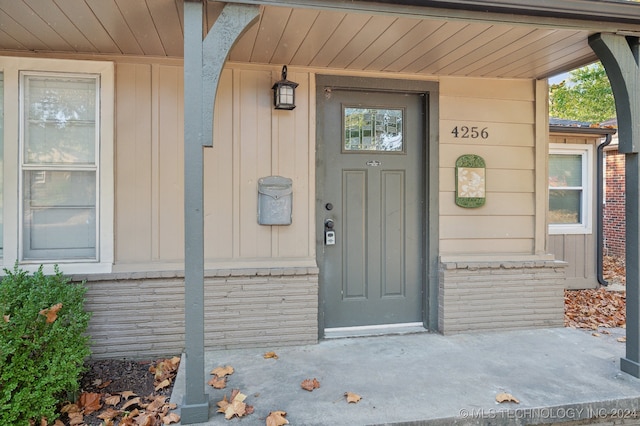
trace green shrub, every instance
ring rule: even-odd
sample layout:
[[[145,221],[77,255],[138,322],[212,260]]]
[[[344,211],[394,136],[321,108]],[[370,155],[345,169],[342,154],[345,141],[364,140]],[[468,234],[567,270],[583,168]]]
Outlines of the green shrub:
[[[84,309],[84,297],[86,290],[85,285],[71,283],[62,274],[56,265],[54,275],[44,275],[42,266],[31,276],[16,265],[12,271],[5,269],[5,275],[0,283],[0,380],[0,425],[28,425],[30,420],[39,424],[43,416],[51,423],[55,420],[57,404],[77,392],[84,361],[90,355],[89,340],[85,333],[90,316]]]

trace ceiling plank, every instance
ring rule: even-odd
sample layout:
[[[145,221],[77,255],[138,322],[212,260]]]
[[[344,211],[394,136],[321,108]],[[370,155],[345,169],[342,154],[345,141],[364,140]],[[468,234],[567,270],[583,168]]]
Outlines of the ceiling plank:
[[[386,69],[399,58],[408,50],[421,43],[437,30],[445,24],[441,21],[423,20],[403,36],[399,38],[396,42],[374,60],[365,67],[366,70],[379,70]]]
[[[309,66],[315,55],[327,42],[328,36],[334,33],[340,24],[346,17],[346,13],[341,13],[322,11],[309,30],[308,34],[291,60],[292,64],[304,66]]]
[[[294,9],[288,22],[283,34],[282,41],[277,47],[271,59],[271,63],[276,63],[289,64],[294,56],[301,46],[320,13],[319,11],[310,9]]]
[[[522,38],[535,31],[528,27],[510,27],[508,31],[500,37],[485,42],[482,49],[469,52],[456,60],[434,72],[438,72],[447,75],[457,75],[459,70],[464,69],[484,60],[488,52],[492,52],[501,51],[514,41]]]
[[[26,46],[25,46],[5,32],[0,29],[0,46],[6,49],[15,50],[28,50]]]
[[[20,25],[32,34],[39,40],[43,41],[51,50],[60,51],[64,51],[73,50],[70,44],[55,31],[42,16],[38,14],[22,0],[14,0],[9,2],[4,2],[0,4],[0,8],[10,16],[21,16]]]
[[[50,50],[50,48],[41,40],[21,25],[5,12],[0,9],[0,29],[16,40],[20,40],[20,43],[29,50]]]
[[[328,38],[327,41],[317,53],[309,65],[321,67],[326,67],[358,33],[361,29],[372,17],[364,14],[348,14]]]
[[[155,27],[155,28],[165,52],[167,56],[174,57],[182,57],[184,48],[183,35],[180,15],[174,0],[145,0]]]
[[[123,53],[110,35],[88,5],[84,1],[80,2],[76,0],[52,0],[58,5],[61,10],[76,27],[91,43],[101,53],[112,53],[114,54]],[[104,2],[111,2],[114,0],[100,0]]]
[[[251,57],[251,62],[264,63],[270,63],[276,48],[280,41],[291,15],[292,9],[274,8],[266,8],[263,14],[263,17],[260,23],[259,31]]]
[[[344,69],[366,48],[368,47],[380,37],[382,33],[388,29],[398,18],[387,16],[373,16],[360,30],[338,54],[329,64],[329,67],[335,68]]]
[[[113,0],[85,0],[97,18],[108,32],[121,51],[126,54],[135,55],[142,55],[144,53],[131,29],[126,23],[119,9]]]
[[[77,52],[97,52],[96,48],[77,28],[60,9],[55,3],[49,1],[35,0],[24,0],[40,17],[46,20],[46,24],[54,29],[71,47],[71,49]]]
[[[411,72],[416,73],[444,57],[452,51],[459,50],[465,50],[474,38],[479,37],[483,37],[483,33],[491,27],[489,24],[470,24],[460,30],[442,42],[436,44],[423,52],[422,56],[403,69],[403,72]]]
[[[148,7],[146,1],[116,0],[115,1],[129,27],[136,38],[138,44],[142,49],[145,55],[166,56],[166,52],[158,34],[156,27],[152,18]],[[165,7],[165,13],[167,12]]]
[[[385,71],[400,72],[409,66],[423,55],[425,51],[430,50],[436,46],[444,42],[469,25],[467,23],[459,22],[447,22],[422,41],[409,50],[399,58],[385,68]]]
[[[379,38],[372,43],[358,55],[355,58],[348,66],[349,69],[356,69],[363,70],[372,62],[388,50],[400,39],[420,24],[420,20],[402,18],[397,20],[381,34]]]

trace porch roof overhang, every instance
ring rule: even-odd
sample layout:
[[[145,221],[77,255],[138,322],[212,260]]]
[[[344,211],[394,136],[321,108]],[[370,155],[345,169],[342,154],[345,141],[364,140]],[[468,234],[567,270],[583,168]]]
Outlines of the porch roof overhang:
[[[368,71],[416,75],[518,78],[545,78],[596,61],[597,57],[588,44],[588,38],[597,33],[640,35],[640,3],[625,1],[561,0],[538,2],[519,0],[496,0],[486,1],[452,0],[351,1],[337,0],[206,0],[205,28],[211,28],[226,3],[253,4],[260,5],[260,18],[238,41],[229,56],[229,61],[260,64],[272,64],[358,72]],[[53,2],[30,0],[14,0],[0,3],[0,54],[37,54],[41,56],[121,56],[183,59],[183,0],[61,0]]]

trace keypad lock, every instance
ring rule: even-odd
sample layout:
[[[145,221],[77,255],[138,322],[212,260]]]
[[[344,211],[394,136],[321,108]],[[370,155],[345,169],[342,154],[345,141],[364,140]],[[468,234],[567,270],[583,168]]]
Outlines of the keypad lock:
[[[336,236],[334,228],[334,221],[331,219],[326,219],[324,223],[325,227],[325,245],[329,246],[330,245],[335,245],[336,241]]]

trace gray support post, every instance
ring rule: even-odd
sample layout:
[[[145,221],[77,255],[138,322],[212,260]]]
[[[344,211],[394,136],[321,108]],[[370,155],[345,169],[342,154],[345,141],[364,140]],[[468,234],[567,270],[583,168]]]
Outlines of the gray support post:
[[[204,259],[203,172],[202,131],[203,127],[202,94],[202,26],[203,6],[201,2],[184,1],[184,7],[184,205],[185,235],[185,372],[186,385],[184,400],[181,406],[181,423],[187,424],[207,421],[209,416],[209,404],[208,397],[205,393],[204,346]]]
[[[233,45],[250,24],[259,17],[259,6],[226,5],[210,31],[203,40],[203,0],[185,0],[184,5],[184,175],[185,241],[185,375],[186,383],[185,396],[181,406],[181,424],[207,422],[209,415],[209,401],[205,391],[204,344],[204,191],[203,178],[204,165],[203,146],[213,146],[213,114],[216,92],[223,66]]]
[[[614,34],[595,34],[589,38],[589,44],[604,65],[611,84],[615,99],[619,132],[619,151],[626,154],[626,301],[626,320],[627,324],[626,357],[621,359],[621,370],[640,379],[640,208],[640,162],[638,156],[640,149],[640,45],[638,37],[630,37]]]

